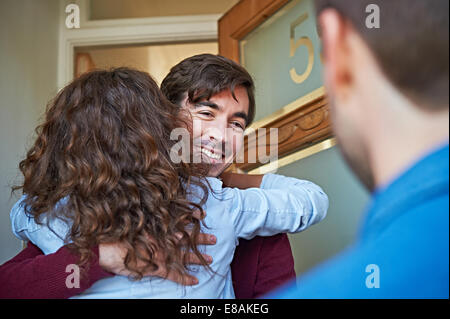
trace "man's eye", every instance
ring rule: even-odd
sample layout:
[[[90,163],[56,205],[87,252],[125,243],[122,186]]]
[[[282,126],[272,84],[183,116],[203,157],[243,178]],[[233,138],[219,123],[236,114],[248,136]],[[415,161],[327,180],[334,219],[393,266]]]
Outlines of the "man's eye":
[[[209,112],[199,112],[199,114],[210,117],[211,116],[213,116],[213,114]]]
[[[244,130],[244,127],[241,123],[237,122],[232,122],[232,125],[237,128]]]

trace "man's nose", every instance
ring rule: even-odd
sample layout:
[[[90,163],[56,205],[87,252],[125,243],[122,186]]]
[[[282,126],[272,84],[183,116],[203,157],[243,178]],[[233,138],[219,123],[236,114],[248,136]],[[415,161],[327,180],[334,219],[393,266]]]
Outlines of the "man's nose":
[[[223,142],[225,138],[226,134],[226,126],[219,122],[216,122],[215,125],[209,127],[207,131],[207,135],[209,138],[211,142]]]

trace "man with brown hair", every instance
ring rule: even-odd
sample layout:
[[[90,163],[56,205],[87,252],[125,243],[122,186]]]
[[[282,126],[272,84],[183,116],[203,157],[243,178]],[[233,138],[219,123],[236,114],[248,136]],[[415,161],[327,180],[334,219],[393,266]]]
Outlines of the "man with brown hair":
[[[211,165],[211,169],[208,175],[216,177],[222,175],[223,184],[240,188],[259,187],[262,179],[257,176],[243,178],[238,174],[221,174],[232,162],[237,152],[242,148],[244,130],[253,120],[255,112],[254,87],[252,78],[244,68],[227,58],[209,54],[205,54],[188,58],[175,66],[164,80],[161,87],[164,94],[174,103],[189,110],[194,121],[202,125],[193,125],[194,151],[200,154],[202,160]],[[90,262],[88,274],[80,283],[80,287],[68,289],[64,283],[68,274],[65,271],[68,264],[76,263],[77,257],[65,246],[54,253],[44,256],[37,247],[30,243],[21,253],[0,267],[0,297],[19,298],[67,298],[77,295],[89,288],[95,281],[117,274],[127,275],[123,268],[123,252],[118,244],[101,244],[93,249],[94,257]],[[295,277],[294,262],[287,234],[281,234],[271,237],[256,237],[250,240],[241,239],[235,253],[232,265],[232,276],[235,296],[239,299],[257,298]],[[198,244],[214,245],[216,239],[208,234],[201,234]],[[162,266],[158,271],[144,275],[165,277],[165,270]],[[181,283],[184,279],[171,273],[167,279]],[[197,256],[191,256],[191,262],[195,264],[199,263]],[[196,285],[196,278],[190,277],[190,284]]]
[[[337,0],[317,0],[316,4],[324,50],[324,78],[329,97],[333,126],[343,155],[355,173],[373,194],[359,237],[346,251],[303,276],[299,281],[272,295],[278,298],[449,298],[449,123],[449,0],[361,0],[357,1]],[[379,19],[379,24],[373,23],[372,19]]]
[[[194,154],[199,153],[202,161],[211,165],[209,176],[221,176],[225,186],[244,188],[261,186],[256,176],[227,173],[223,173],[230,165],[238,152],[243,146],[245,128],[251,124],[255,115],[254,83],[250,75],[244,68],[233,61],[222,56],[207,54],[202,54],[185,59],[172,68],[161,84],[161,90],[170,101],[190,111],[194,121],[193,131],[194,147]],[[295,277],[293,256],[287,234],[281,234],[271,237],[256,237],[251,240],[240,239],[239,244],[236,249],[232,265],[232,275],[236,297],[240,299],[245,298],[255,298],[268,292]]]

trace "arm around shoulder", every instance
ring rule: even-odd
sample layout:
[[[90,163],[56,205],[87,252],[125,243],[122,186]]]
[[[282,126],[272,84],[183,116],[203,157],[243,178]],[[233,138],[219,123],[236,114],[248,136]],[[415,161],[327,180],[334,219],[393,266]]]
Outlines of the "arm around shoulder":
[[[228,194],[233,201],[232,209],[236,232],[236,236],[239,238],[251,239],[255,236],[271,236],[280,233],[293,233],[300,232],[323,219],[326,215],[328,207],[328,197],[320,187],[311,182],[273,174],[269,174],[263,177],[261,188],[252,188],[244,190],[234,189],[230,189]]]
[[[72,253],[65,245],[54,253],[45,255],[35,245],[28,243],[27,247],[12,259],[0,266],[0,298],[12,298],[37,299],[56,298],[58,299],[69,298],[78,294],[89,288],[94,282],[113,275],[101,269],[98,260],[98,247],[93,248],[93,257],[90,261],[88,272],[86,278],[81,278],[79,287],[69,288],[66,284],[67,276],[71,274],[66,272],[67,266],[71,264],[77,264],[79,258]]]

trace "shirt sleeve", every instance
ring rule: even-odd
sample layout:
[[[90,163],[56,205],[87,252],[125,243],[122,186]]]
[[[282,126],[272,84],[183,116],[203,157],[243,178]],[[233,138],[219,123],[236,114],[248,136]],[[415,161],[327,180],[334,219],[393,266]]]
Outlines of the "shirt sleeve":
[[[269,292],[274,290],[296,278],[294,258],[288,237],[286,234],[280,234],[270,237],[264,237],[260,252],[258,258],[257,274],[254,287],[252,299],[261,297]]]
[[[233,285],[237,299],[253,299],[264,295],[274,290],[282,285],[295,279],[296,275],[294,265],[294,260],[289,240],[287,234],[278,234],[271,237],[256,237],[250,240],[240,239],[239,244],[236,248],[232,264],[231,265]]]
[[[268,174],[263,177],[262,183],[260,188],[252,188],[244,190],[240,190],[235,188],[228,190],[226,197],[232,198],[233,204],[231,209],[237,238],[251,239],[256,236],[271,236],[280,233],[295,233],[300,232],[321,221],[326,215],[329,203],[328,197],[320,187],[311,182],[290,177],[286,177],[274,174]]]
[[[35,220],[33,216],[29,216],[26,212],[24,203],[25,195],[11,208],[10,216],[13,234],[20,239],[26,241],[30,241],[35,245],[46,255],[55,252],[69,242],[66,239],[70,229],[69,224],[59,218],[51,218],[47,219],[43,214],[39,225]]]
[[[28,299],[65,298],[69,298],[81,293],[90,287],[98,280],[112,276],[112,274],[103,270],[99,264],[98,253],[98,247],[93,247],[93,257],[89,261],[87,275],[80,278],[80,288],[68,288],[66,285],[66,279],[69,274],[66,270],[67,265],[78,263],[78,256],[72,254],[66,246],[60,248],[57,252],[47,255],[43,255],[42,251],[32,243],[28,243],[27,247],[12,259],[0,266],[0,298],[24,298]]]

